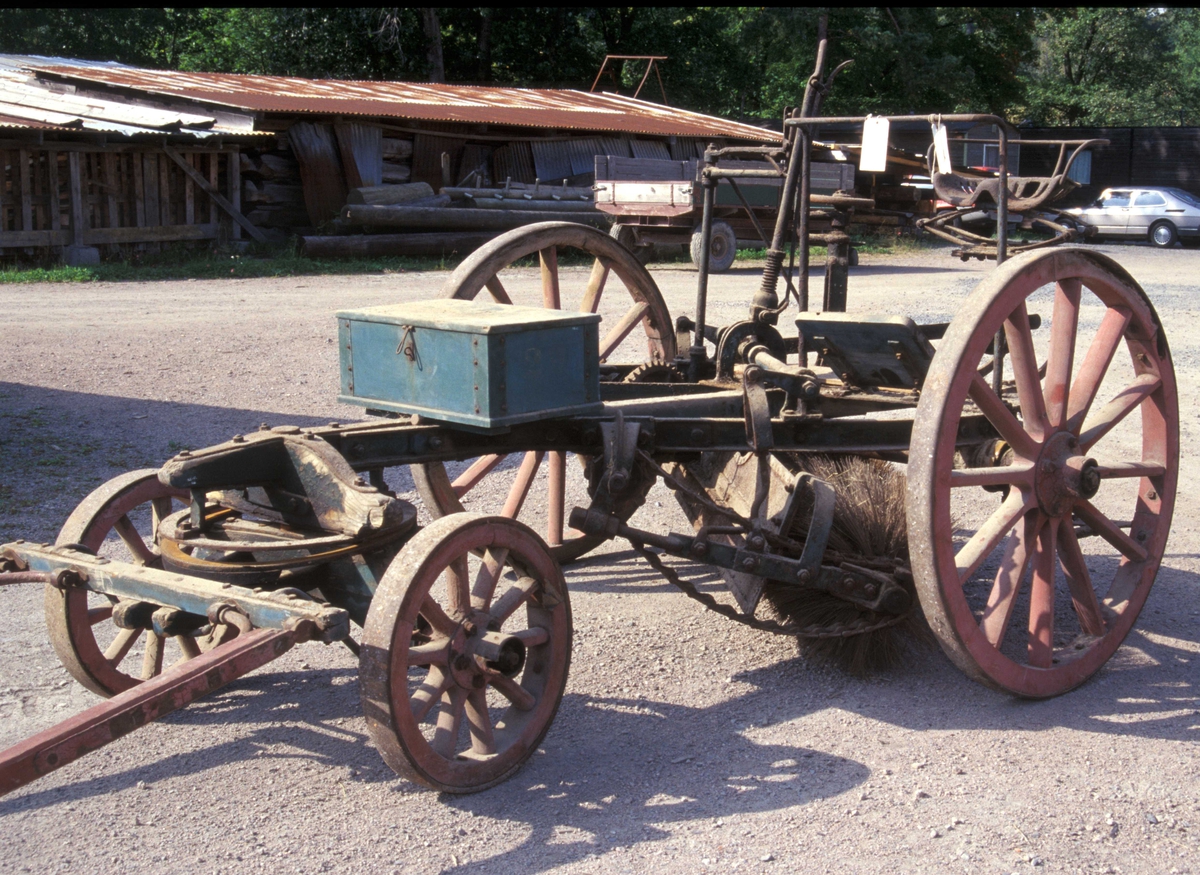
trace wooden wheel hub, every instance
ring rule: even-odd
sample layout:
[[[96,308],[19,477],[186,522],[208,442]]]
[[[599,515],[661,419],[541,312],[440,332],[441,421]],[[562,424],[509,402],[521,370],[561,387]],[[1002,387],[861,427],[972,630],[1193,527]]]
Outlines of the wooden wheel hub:
[[[1061,431],[1045,442],[1034,470],[1034,488],[1040,508],[1049,516],[1058,517],[1069,513],[1076,501],[1092,499],[1098,491],[1101,483],[1098,465],[1094,459],[1079,454],[1080,445],[1077,437],[1071,432]]]
[[[516,636],[494,631],[486,631],[486,617],[484,622],[472,621],[465,623],[450,642],[448,663],[454,683],[464,690],[481,689],[488,683],[489,677],[501,676],[511,678],[519,674],[525,663],[527,651],[524,642]]]

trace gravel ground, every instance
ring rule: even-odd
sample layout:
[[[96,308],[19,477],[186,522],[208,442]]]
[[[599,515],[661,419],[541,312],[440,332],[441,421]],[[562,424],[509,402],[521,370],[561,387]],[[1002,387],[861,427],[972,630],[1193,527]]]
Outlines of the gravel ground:
[[[438,796],[394,776],[370,747],[359,707],[356,661],[344,648],[305,645],[229,688],[0,800],[0,871],[539,873],[750,872],[1160,873],[1200,871],[1200,762],[1197,675],[1200,471],[1190,456],[1199,418],[1190,395],[1200,383],[1199,252],[1104,246],[1145,286],[1167,325],[1183,400],[1181,488],[1168,555],[1140,622],[1111,663],[1082,689],[1048,702],[1016,701],[970,682],[937,651],[917,651],[891,671],[864,681],[801,659],[792,643],[733,625],[681,597],[619,543],[567,569],[577,634],[567,695],[544,745],[514,779],[469,797]],[[432,297],[445,275],[413,273],[388,276],[0,287],[7,325],[0,353],[0,540],[50,541],[79,498],[111,476],[259,426],[355,419],[358,413],[336,403],[335,309]],[[36,586],[0,589],[0,746],[7,746],[96,702],[61,669],[46,638]],[[947,319],[988,268],[924,252],[892,259],[866,256],[851,277],[851,310],[910,314],[919,320]],[[756,283],[756,271],[740,269],[714,279],[710,322],[739,318]],[[659,486],[633,521],[647,529],[684,531],[688,523]],[[695,274],[681,267],[654,271],[673,314],[691,312]],[[405,472],[393,469],[387,478],[402,494],[412,486]],[[582,286],[584,269],[571,269],[569,279]]]

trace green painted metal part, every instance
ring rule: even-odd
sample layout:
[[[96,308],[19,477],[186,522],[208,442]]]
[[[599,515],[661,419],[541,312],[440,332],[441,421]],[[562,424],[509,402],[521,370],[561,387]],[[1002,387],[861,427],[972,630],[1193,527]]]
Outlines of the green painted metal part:
[[[339,312],[338,316],[342,402],[489,430],[550,418],[592,414],[600,411],[598,336],[599,315],[448,299]]]

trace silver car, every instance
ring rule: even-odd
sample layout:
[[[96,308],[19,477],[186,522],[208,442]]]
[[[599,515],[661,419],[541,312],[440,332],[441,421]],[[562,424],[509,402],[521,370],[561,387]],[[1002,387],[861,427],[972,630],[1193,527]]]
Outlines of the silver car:
[[[1105,190],[1096,202],[1087,207],[1071,209],[1066,212],[1095,229],[1094,237],[1127,237],[1147,240],[1154,246],[1165,248],[1173,246],[1177,240],[1190,247],[1200,245],[1200,198],[1182,189],[1169,187],[1119,187]]]

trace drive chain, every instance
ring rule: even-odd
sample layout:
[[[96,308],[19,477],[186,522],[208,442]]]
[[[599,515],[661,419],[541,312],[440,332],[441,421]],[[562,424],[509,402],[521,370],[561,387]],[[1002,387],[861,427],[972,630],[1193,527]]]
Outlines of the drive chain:
[[[692,583],[684,580],[656,554],[637,541],[630,540],[631,546],[656,570],[670,583],[690,598],[702,604],[705,608],[742,625],[767,633],[809,639],[823,639],[846,638],[878,631],[898,624],[907,618],[907,613],[892,617],[873,623],[857,620],[851,623],[822,626],[812,624],[802,627],[795,624],[759,619],[751,615],[743,615],[735,607],[720,602],[707,593],[699,592]]]

